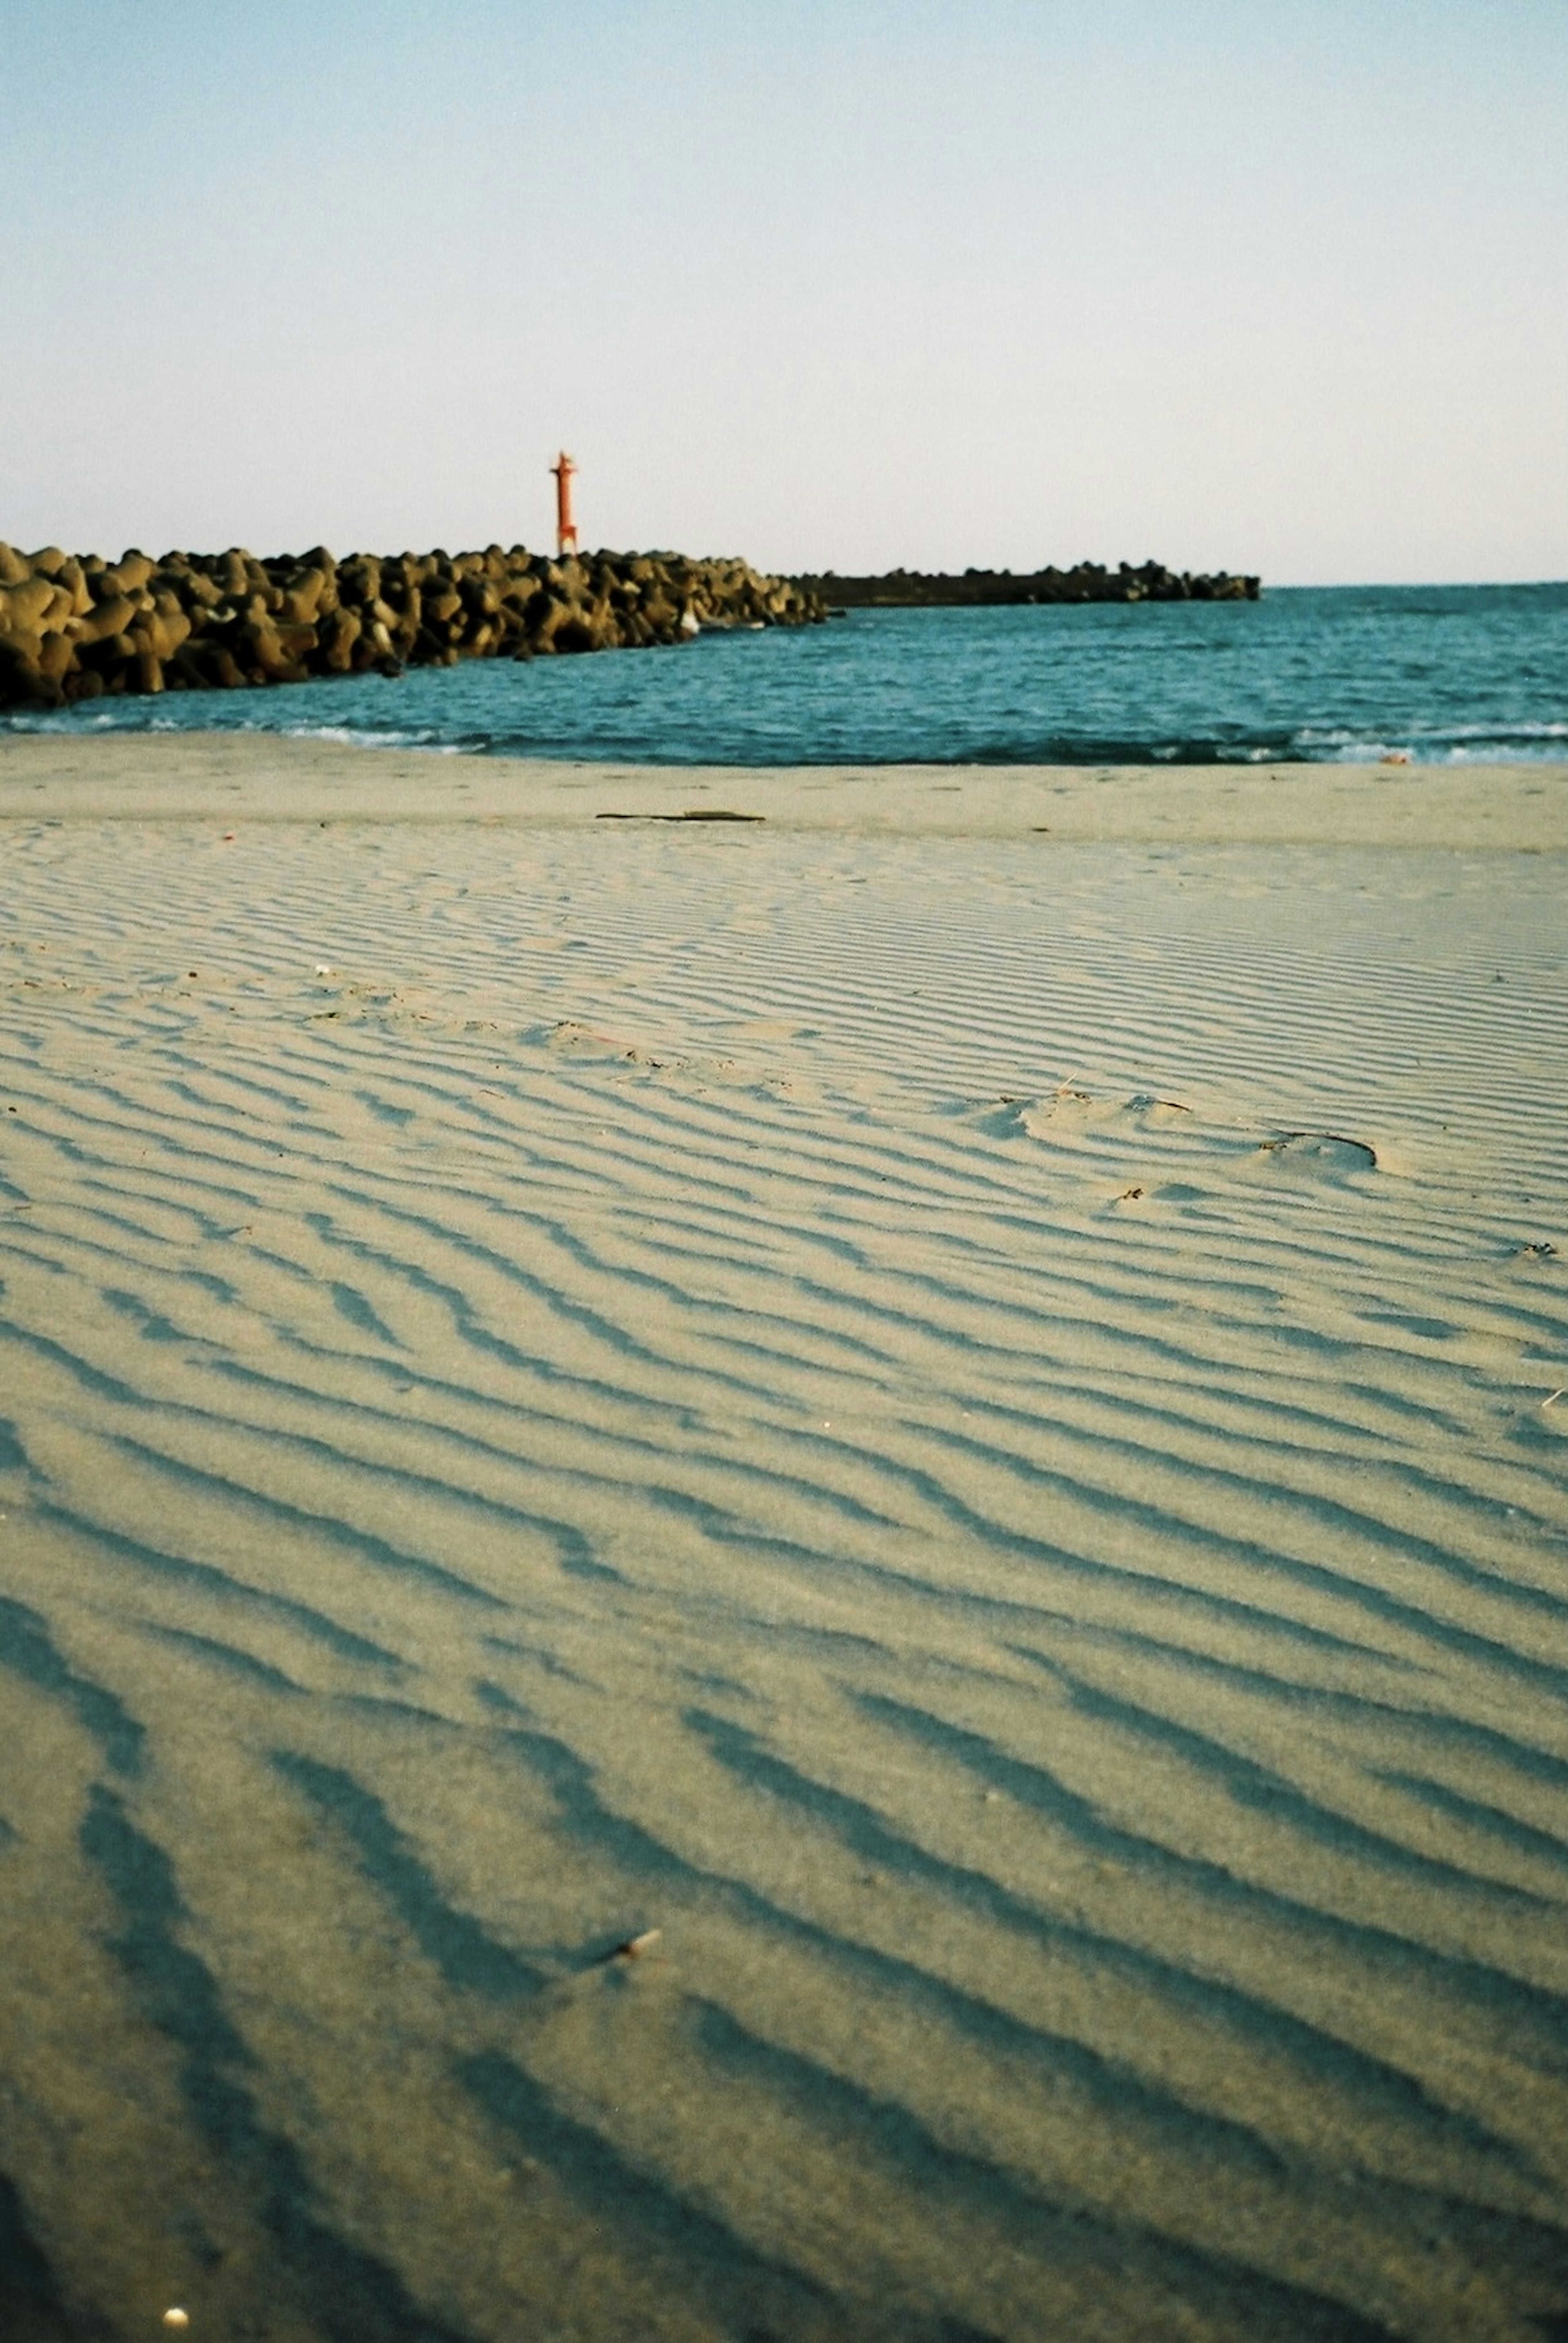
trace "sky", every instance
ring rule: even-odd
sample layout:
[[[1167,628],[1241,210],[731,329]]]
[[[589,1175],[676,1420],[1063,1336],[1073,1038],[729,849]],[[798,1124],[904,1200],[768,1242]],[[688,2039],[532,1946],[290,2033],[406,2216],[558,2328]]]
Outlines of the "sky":
[[[0,538],[99,550],[550,545],[555,450],[577,457],[583,543],[736,554],[786,572],[1139,560],[1260,571],[1270,583],[1515,579],[1568,576],[1568,6],[1563,0],[334,0],[0,1]]]

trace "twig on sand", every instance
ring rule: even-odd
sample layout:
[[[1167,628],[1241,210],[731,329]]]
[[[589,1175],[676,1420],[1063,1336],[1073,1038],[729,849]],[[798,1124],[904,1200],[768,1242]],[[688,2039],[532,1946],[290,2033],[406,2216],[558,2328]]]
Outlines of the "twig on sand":
[[[618,1944],[603,1957],[605,1962],[629,1961],[643,1957],[662,1939],[662,1928],[654,1926],[629,1936]]]

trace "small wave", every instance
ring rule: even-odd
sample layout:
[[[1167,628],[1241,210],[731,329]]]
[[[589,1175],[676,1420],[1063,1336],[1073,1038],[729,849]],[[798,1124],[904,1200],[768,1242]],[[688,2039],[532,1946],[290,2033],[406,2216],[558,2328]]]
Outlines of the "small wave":
[[[481,739],[444,738],[438,730],[428,726],[401,729],[394,728],[373,729],[299,721],[276,726],[280,737],[311,739],[363,749],[426,749],[446,755],[475,755],[486,753],[488,744]]]
[[[1415,729],[1374,736],[1332,736],[1325,739],[1304,736],[1293,745],[1293,761],[1362,764],[1397,759],[1417,765],[1553,761],[1562,752],[1561,744],[1568,741],[1568,727],[1544,725],[1511,730],[1474,729],[1467,733],[1423,734]]]

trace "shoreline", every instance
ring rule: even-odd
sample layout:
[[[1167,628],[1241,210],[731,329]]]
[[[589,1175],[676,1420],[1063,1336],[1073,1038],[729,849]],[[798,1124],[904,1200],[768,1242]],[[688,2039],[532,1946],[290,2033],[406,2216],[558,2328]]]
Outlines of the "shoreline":
[[[858,835],[1032,839],[1046,843],[1408,847],[1533,853],[1568,852],[1568,761],[1440,767],[1286,763],[1258,766],[910,766],[679,767],[467,756],[425,749],[379,749],[280,735],[181,732],[0,736],[0,821],[117,820],[204,823],[224,815],[250,821],[487,822],[533,830],[632,826],[639,814],[665,823],[689,810],[749,816],[738,829]]]

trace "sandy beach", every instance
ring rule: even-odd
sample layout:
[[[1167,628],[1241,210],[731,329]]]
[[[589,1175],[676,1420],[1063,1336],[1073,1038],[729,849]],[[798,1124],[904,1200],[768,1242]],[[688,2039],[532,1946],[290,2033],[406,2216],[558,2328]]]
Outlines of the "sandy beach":
[[[600,2343],[631,2338],[922,2343],[1319,2338],[1540,2343],[1568,2314],[1568,766],[645,770],[387,752],[260,737],[55,735],[0,739],[0,2240],[6,2343],[146,2337],[179,2304],[194,2343]]]

